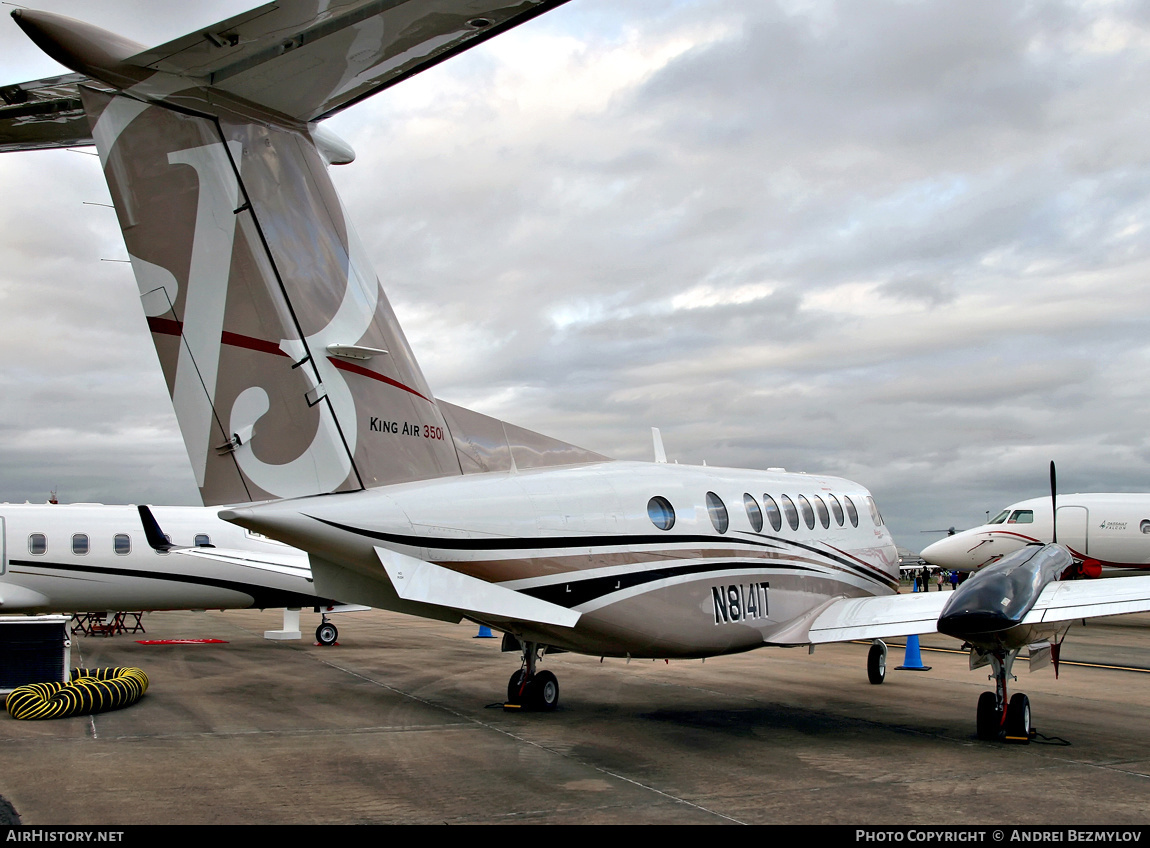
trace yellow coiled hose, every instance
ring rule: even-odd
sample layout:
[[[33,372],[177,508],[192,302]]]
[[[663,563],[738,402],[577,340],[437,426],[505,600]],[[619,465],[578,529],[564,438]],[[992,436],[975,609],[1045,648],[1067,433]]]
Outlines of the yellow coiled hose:
[[[148,677],[141,669],[128,667],[92,669],[72,669],[70,683],[35,683],[17,687],[7,696],[6,709],[14,719],[28,720],[58,718],[117,709],[133,704],[147,691]]]

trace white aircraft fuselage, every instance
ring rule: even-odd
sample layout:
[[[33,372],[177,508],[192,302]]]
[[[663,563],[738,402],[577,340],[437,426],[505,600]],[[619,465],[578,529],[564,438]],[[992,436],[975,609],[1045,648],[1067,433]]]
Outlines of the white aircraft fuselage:
[[[0,509],[0,613],[97,612],[112,610],[222,609],[330,606],[331,602],[315,594],[306,555],[279,542],[262,538],[219,519],[214,509],[195,507],[155,507],[151,510],[172,542],[191,549],[161,554],[148,545],[136,506],[93,504],[1,504]],[[193,547],[205,542],[216,547]]]
[[[579,615],[574,627],[535,619],[515,602],[506,610],[477,608],[462,597],[454,601],[470,618],[553,647],[608,656],[700,657],[805,641],[790,634],[795,622],[834,598],[892,594],[897,590],[898,562],[894,542],[862,486],[844,479],[814,475],[634,462],[606,462],[583,466],[485,474],[399,484],[366,491],[298,499],[224,510],[222,517],[310,550],[318,590],[369,602],[362,594],[350,596],[342,583],[326,584],[323,560],[369,577],[382,593],[387,566],[415,569],[425,562],[496,585],[510,596],[533,598]],[[662,498],[674,509],[674,525],[660,530],[650,514],[652,498]],[[371,596],[371,604],[423,614],[435,613],[406,607],[417,597]],[[781,505],[785,495],[798,507],[789,521],[783,506],[773,514],[764,495]],[[419,596],[420,600],[449,606],[452,602],[446,591]],[[723,502],[729,526],[723,526],[715,496]],[[387,551],[401,559],[387,561]]]
[[[1089,574],[1102,568],[1143,569],[1150,567],[1150,494],[1132,493],[1075,493],[1058,496],[1057,541],[1068,548],[1075,558],[1083,562]],[[1047,496],[1018,502],[1004,509],[988,523],[944,538],[926,547],[921,553],[922,558],[935,565],[965,571],[976,570],[1030,544],[1043,544],[1055,541],[1051,499]]]

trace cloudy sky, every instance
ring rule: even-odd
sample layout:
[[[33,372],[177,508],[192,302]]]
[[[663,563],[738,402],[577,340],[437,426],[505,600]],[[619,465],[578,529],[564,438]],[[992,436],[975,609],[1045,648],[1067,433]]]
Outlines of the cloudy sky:
[[[622,459],[651,458],[649,426],[661,427],[669,455],[682,462],[834,473],[871,488],[900,544],[916,549],[935,537],[919,530],[973,524],[1011,501],[1045,493],[1048,460],[1057,460],[1063,491],[1150,491],[1150,5],[1131,2],[821,2],[817,0],[577,0],[338,116],[327,125],[353,144],[359,159],[333,174],[437,395]],[[42,500],[55,488],[64,501],[197,503],[197,494],[129,270],[113,214],[108,194],[95,156],[48,150],[0,157],[0,500]],[[145,0],[101,3],[46,0],[36,7],[82,18],[146,44],[157,44],[248,8],[249,2],[200,2],[174,15]],[[62,72],[6,18],[0,18],[0,82],[24,81]]]

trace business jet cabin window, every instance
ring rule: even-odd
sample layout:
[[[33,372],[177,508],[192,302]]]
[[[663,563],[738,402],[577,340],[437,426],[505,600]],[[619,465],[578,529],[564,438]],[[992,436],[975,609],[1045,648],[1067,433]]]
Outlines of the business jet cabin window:
[[[85,534],[74,534],[72,537],[72,552],[76,555],[87,555],[89,551],[89,537]]]
[[[780,497],[784,513],[792,530],[797,530],[799,527],[799,520],[798,513],[793,501],[787,495],[783,494]]]
[[[858,528],[858,521],[859,523],[857,507],[849,496],[843,495],[843,501],[846,509],[847,515],[850,520],[852,527]]]
[[[45,534],[35,533],[29,536],[28,545],[30,553],[34,555],[42,555],[46,552],[47,546],[46,538]]]
[[[714,528],[721,534],[726,532],[729,526],[729,519],[725,505],[719,496],[712,492],[708,492],[706,496],[707,509]]]
[[[773,530],[777,532],[781,530],[782,526],[782,517],[778,506],[774,499],[768,494],[763,494],[763,505]]]
[[[748,518],[755,532],[761,532],[764,524],[761,510],[757,501],[750,493],[744,493],[744,504]]]
[[[830,518],[828,510],[823,500],[817,495],[812,496],[820,522],[824,529],[829,529],[830,523]]]
[[[660,496],[656,496],[651,498],[648,504],[648,514],[651,521],[657,528],[665,531],[671,529],[675,522],[675,512],[671,504],[666,498]]]
[[[831,509],[837,524],[840,527],[844,526],[844,515],[842,507],[836,497],[832,494],[828,494],[827,497],[830,503]]]
[[[815,525],[815,517],[814,512],[808,499],[801,494],[797,496],[798,503],[805,523],[808,529],[814,529]]]
[[[114,553],[118,555],[128,555],[131,551],[131,543],[130,536],[126,534],[116,534],[114,537]]]

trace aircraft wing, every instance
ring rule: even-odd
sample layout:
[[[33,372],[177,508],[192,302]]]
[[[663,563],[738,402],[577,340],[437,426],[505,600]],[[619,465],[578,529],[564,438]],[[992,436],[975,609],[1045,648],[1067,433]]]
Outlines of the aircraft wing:
[[[859,598],[844,598],[833,601],[812,618],[805,641],[814,644],[855,640],[868,640],[937,632],[937,619],[953,593],[944,591]],[[1053,582],[1045,587],[1021,624],[1032,625],[1111,615],[1150,611],[1150,576]],[[795,644],[804,641],[795,634],[791,635]]]
[[[126,63],[178,76],[200,79],[206,84],[304,121],[320,121],[364,98],[559,5],[565,0],[278,0],[129,58]]]
[[[838,599],[827,606],[811,621],[807,641],[812,644],[857,640],[868,640],[937,632],[937,619],[952,593],[944,592],[927,592],[922,593]]]
[[[1068,581],[1053,583],[1045,587],[1034,606],[1023,620],[1023,624],[1034,624],[1067,621],[1084,618],[1150,611],[1150,576],[1135,576],[1131,577]]]

